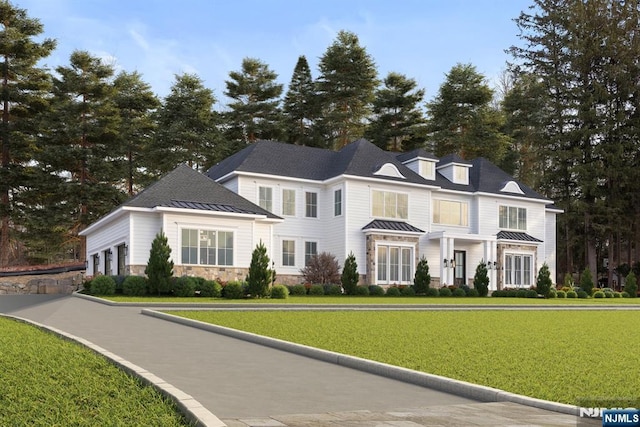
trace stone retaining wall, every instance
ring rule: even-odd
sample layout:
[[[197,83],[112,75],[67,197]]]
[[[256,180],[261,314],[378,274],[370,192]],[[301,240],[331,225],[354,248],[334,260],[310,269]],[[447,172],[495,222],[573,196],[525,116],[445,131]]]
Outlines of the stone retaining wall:
[[[41,278],[34,278],[27,281],[12,280],[12,277],[8,277],[0,278],[0,295],[25,294],[70,294],[79,289],[82,282],[82,275],[78,274],[71,277],[56,279],[43,277]]]

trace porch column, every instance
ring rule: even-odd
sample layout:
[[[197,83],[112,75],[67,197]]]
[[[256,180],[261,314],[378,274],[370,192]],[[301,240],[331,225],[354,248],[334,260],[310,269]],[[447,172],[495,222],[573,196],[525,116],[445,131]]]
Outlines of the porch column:
[[[450,284],[447,282],[448,276],[448,272],[449,268],[446,268],[444,264],[444,259],[449,259],[448,254],[449,253],[448,248],[449,239],[443,236],[440,239],[440,286],[443,286],[445,283]]]
[[[496,242],[490,240],[483,242],[484,250],[484,257],[485,262],[491,262],[491,269],[488,269],[489,285],[489,290],[497,290],[497,282],[498,272],[494,263],[498,261],[497,258],[497,249]]]

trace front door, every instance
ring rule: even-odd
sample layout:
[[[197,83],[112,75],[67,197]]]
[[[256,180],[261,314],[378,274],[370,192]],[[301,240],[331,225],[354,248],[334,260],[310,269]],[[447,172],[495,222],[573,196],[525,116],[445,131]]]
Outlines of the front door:
[[[460,251],[456,250],[454,253],[455,267],[455,271],[454,284],[457,286],[461,286],[467,284],[466,279],[466,251]]]

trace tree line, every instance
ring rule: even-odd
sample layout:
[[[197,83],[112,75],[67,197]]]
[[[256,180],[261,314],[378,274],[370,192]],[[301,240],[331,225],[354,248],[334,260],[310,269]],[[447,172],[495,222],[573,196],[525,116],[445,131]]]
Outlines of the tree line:
[[[393,71],[381,79],[374,61],[353,32],[340,31],[319,60],[317,78],[313,78],[305,55],[299,57],[286,90],[266,63],[257,58],[244,58],[239,70],[230,72],[223,93],[230,101],[223,106],[196,74],[177,74],[168,95],[161,100],[138,72],[119,72],[86,51],[73,51],[68,64],[49,71],[38,64],[56,48],[56,40],[40,38],[44,31],[39,21],[8,2],[1,3],[2,116],[0,180],[0,265],[84,258],[84,247],[78,232],[168,171],[184,162],[201,171],[261,138],[336,150],[363,136],[385,150],[401,152],[421,148],[440,156],[454,152],[467,159],[484,156],[552,200],[566,213],[559,216],[558,259],[561,273],[579,271],[587,265],[594,270],[602,258],[609,258],[609,268],[636,260],[635,246],[640,239],[637,204],[638,82],[638,3],[607,0],[534,0],[532,6],[515,19],[522,43],[508,48],[513,58],[496,91],[472,64],[455,64],[447,74],[436,95],[429,101],[414,79]]]

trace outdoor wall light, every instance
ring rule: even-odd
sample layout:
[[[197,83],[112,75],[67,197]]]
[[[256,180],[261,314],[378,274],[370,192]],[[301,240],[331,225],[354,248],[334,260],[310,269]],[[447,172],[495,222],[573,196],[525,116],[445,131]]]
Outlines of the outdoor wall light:
[[[444,259],[443,262],[445,268],[448,268],[448,260],[446,259]]]
[[[490,270],[492,269],[492,264],[489,260],[487,263],[487,269]]]
[[[453,258],[452,260],[451,258],[450,263],[451,268],[455,268],[456,266],[455,260]]]
[[[494,264],[494,269],[498,270],[496,269],[498,269],[498,265],[496,261],[494,261],[493,266]]]

